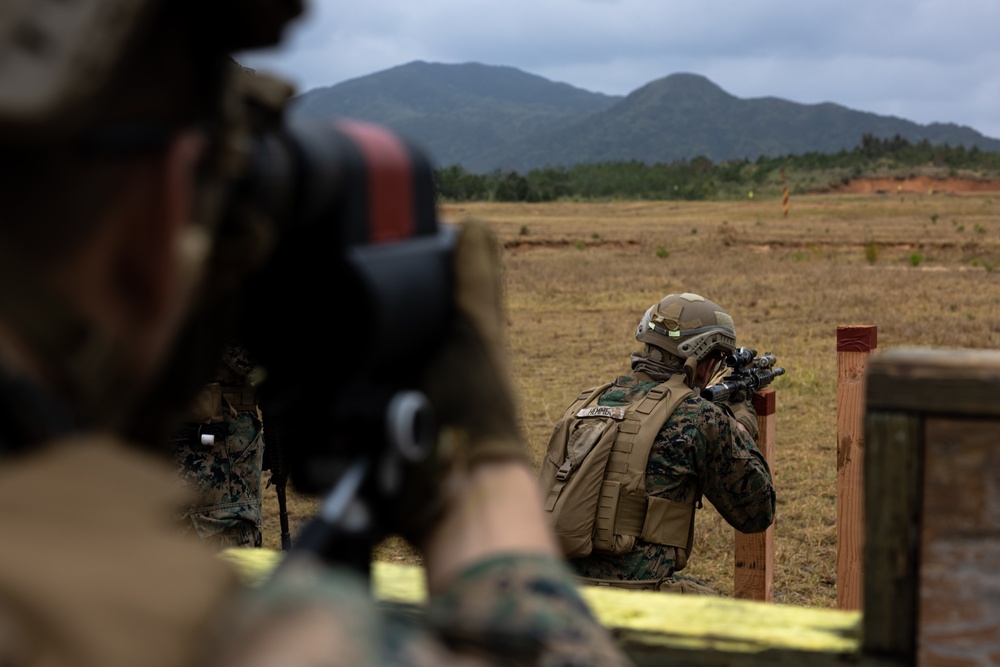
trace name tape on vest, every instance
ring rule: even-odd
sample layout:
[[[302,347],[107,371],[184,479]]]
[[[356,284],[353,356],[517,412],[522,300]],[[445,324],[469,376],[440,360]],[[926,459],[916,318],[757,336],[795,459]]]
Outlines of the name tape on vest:
[[[625,407],[597,406],[582,408],[576,415],[577,418],[595,417],[606,418],[611,418],[619,421],[625,419]]]

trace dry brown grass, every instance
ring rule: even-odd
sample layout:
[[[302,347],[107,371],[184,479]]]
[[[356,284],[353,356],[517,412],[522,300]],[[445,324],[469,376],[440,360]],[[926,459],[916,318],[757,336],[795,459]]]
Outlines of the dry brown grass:
[[[790,215],[785,219],[779,202],[693,203],[652,202],[520,204],[466,204],[443,209],[446,220],[479,219],[490,223],[503,241],[513,367],[526,435],[537,464],[554,421],[581,390],[626,371],[634,326],[644,309],[667,293],[689,290],[703,294],[725,306],[736,319],[739,344],[774,352],[788,373],[774,383],[778,398],[775,475],[777,491],[775,598],[780,603],[833,607],[836,600],[836,327],[843,324],[876,324],[879,350],[906,345],[1000,348],[1000,221],[997,195],[837,195],[792,198]],[[698,515],[694,556],[686,572],[729,594],[732,590],[732,530],[708,504]],[[266,543],[275,547],[278,537],[272,493],[267,493]],[[376,557],[391,559],[413,558],[399,541],[383,544]],[[312,501],[292,497],[296,517],[308,516]]]

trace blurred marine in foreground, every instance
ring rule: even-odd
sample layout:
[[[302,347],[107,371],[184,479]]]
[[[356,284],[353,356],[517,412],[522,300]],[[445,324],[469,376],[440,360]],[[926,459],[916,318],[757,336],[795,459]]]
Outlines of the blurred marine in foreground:
[[[519,430],[507,376],[497,248],[485,228],[472,224],[459,228],[447,255],[450,291],[441,344],[420,354],[413,383],[435,408],[439,447],[410,466],[383,469],[414,473],[391,485],[406,504],[368,505],[423,551],[430,599],[420,618],[393,615],[373,602],[362,570],[293,549],[272,579],[260,588],[243,589],[235,572],[194,536],[180,536],[172,519],[192,498],[176,478],[170,446],[197,392],[209,382],[226,342],[253,313],[239,289],[259,274],[289,291],[303,284],[286,273],[318,265],[317,260],[274,262],[283,247],[357,257],[329,239],[339,239],[335,208],[310,209],[308,197],[335,190],[338,169],[309,171],[323,160],[297,160],[317,142],[283,142],[280,111],[291,91],[277,82],[239,76],[227,54],[278,42],[283,26],[302,9],[292,0],[191,1],[185,0],[11,0],[0,4],[0,355],[0,661],[8,665],[188,666],[192,665],[525,664],[614,665],[627,661],[585,606],[549,532]],[[297,353],[290,334],[311,330],[283,321],[275,327],[254,327],[250,349],[262,352],[277,433],[293,433],[304,424],[298,404],[322,426],[325,411],[339,406],[326,391],[337,368],[281,367]],[[247,151],[266,127],[283,152]],[[253,169],[289,175],[288,181],[247,182]],[[317,469],[340,481],[335,456]],[[297,226],[274,213],[292,210]],[[346,326],[356,314],[339,310]]]

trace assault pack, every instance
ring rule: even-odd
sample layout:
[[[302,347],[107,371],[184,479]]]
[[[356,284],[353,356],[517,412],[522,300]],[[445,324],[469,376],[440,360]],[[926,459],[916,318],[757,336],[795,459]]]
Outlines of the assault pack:
[[[632,551],[638,538],[651,543],[678,547],[690,553],[693,537],[695,498],[689,504],[646,495],[645,475],[651,447],[658,432],[680,403],[694,393],[681,373],[654,387],[643,397],[626,406],[596,406],[601,395],[614,384],[608,383],[582,392],[555,425],[539,474],[546,510],[563,551],[568,558],[580,558],[595,553],[618,555]]]

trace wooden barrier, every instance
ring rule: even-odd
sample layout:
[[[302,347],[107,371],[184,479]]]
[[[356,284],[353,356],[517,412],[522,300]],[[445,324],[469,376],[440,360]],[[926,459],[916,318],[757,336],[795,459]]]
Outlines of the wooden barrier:
[[[865,376],[869,359],[877,344],[877,328],[873,325],[850,325],[837,327],[838,376],[837,390],[837,605],[839,609],[861,609],[862,596],[863,508],[862,480],[864,444],[863,424]]]
[[[873,491],[866,496],[864,650],[921,666],[983,667],[1000,664],[1000,352],[977,350],[900,349],[874,358],[868,377],[866,425],[867,447],[865,474],[866,488]]]
[[[734,598],[771,602],[774,600],[773,578],[774,574],[774,524],[763,533],[747,534],[735,530],[734,568]],[[753,406],[757,416],[758,435],[757,444],[773,474],[775,453],[775,425],[776,397],[774,389],[764,389],[753,395]]]

